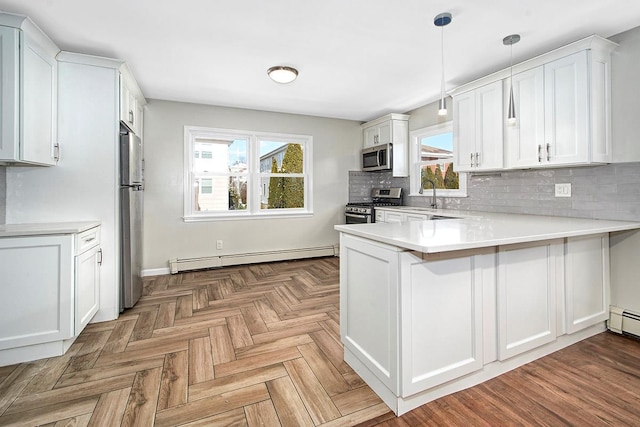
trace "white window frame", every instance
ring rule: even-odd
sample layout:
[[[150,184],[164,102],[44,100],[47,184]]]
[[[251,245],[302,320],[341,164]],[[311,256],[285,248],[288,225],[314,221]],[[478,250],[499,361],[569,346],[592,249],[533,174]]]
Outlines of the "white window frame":
[[[425,191],[421,195],[419,192],[421,184],[421,169],[427,162],[421,162],[421,147],[420,140],[424,137],[429,137],[453,131],[453,124],[451,120],[447,122],[418,129],[410,132],[411,147],[410,152],[410,196],[416,196],[431,197],[432,192],[430,188]],[[468,178],[467,173],[459,172],[459,189],[455,190],[451,189],[437,189],[436,194],[440,197],[467,197],[467,184]]]
[[[252,218],[277,218],[308,217],[313,215],[313,196],[312,167],[313,137],[309,135],[284,134],[190,126],[184,126],[184,212],[183,221],[188,222],[247,219]],[[247,208],[242,210],[216,211],[209,211],[201,212],[193,210],[195,193],[192,182],[194,151],[195,142],[200,139],[245,139],[247,143]],[[261,209],[260,205],[261,185],[261,177],[272,175],[268,173],[260,173],[259,144],[264,140],[299,143],[303,145],[303,174],[284,174],[288,177],[304,177],[304,196],[305,206],[301,208]],[[233,172],[228,175],[238,175]]]

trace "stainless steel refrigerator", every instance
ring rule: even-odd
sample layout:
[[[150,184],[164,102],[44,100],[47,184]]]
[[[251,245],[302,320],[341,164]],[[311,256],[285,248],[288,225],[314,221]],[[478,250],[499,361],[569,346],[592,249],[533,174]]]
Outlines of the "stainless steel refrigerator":
[[[142,236],[143,214],[143,149],[141,139],[129,131],[125,126],[121,125],[120,138],[120,267],[121,274],[120,301],[120,309],[133,307],[142,294]]]

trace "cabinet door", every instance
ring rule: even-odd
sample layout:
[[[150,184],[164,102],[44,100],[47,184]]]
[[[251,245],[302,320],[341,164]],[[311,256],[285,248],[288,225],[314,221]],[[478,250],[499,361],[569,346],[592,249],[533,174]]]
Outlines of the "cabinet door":
[[[57,121],[57,63],[56,58],[49,55],[32,40],[29,35],[24,34],[23,61],[22,125],[21,159],[26,162],[45,165],[55,165],[54,151],[57,135],[56,129]]]
[[[409,252],[403,252],[400,257],[401,273],[400,290],[402,311],[401,316],[401,381],[402,386],[401,395],[405,397],[462,376],[482,368],[483,363],[482,330],[483,323],[482,302],[482,271],[476,264],[476,256],[471,255],[463,256],[450,256],[439,254],[431,260],[425,260]]]
[[[410,213],[406,213],[405,216],[405,221],[421,221],[428,220],[430,215],[424,214]]]
[[[129,129],[133,131],[134,127],[134,114],[133,109],[135,106],[135,99],[130,92],[126,84],[126,81],[122,75],[120,78],[120,120],[126,124]]]
[[[364,129],[364,145],[363,143],[364,148],[370,147],[376,145],[377,145],[378,134],[378,130],[377,127],[373,126],[368,128]]]
[[[513,125],[506,123],[505,128],[505,138],[506,164],[507,168],[535,167],[541,165],[542,161],[547,162],[543,154],[545,125],[544,120],[544,71],[542,66],[517,74],[513,76],[513,89],[516,114],[516,121]],[[509,99],[509,80],[505,79],[504,105],[508,105]]]
[[[589,139],[589,94],[587,56],[587,51],[580,52],[544,65],[545,97],[545,144],[544,151],[549,163],[556,165],[561,164],[586,163],[590,160],[588,155]]]
[[[0,239],[0,267],[2,285],[0,291],[0,350],[67,339],[73,337],[73,304],[72,271],[73,265],[72,236],[59,236],[7,238]]]
[[[394,142],[393,137],[392,120],[385,122],[378,125],[378,144],[385,144]]]
[[[476,113],[476,128],[475,149],[477,153],[476,164],[476,170],[486,170],[501,169],[503,166],[503,142],[502,91],[502,82],[499,81],[479,88],[475,91]]]
[[[75,257],[75,335],[79,334],[89,322],[97,312],[99,308],[99,295],[100,275],[99,266],[101,254],[99,245],[94,247]]]
[[[384,222],[389,223],[394,222],[398,223],[403,221],[405,218],[403,214],[398,212],[394,212],[386,211],[385,214],[385,218]]]
[[[398,389],[398,248],[373,242],[341,233],[340,262],[340,318],[341,338],[345,348],[361,361],[387,388],[397,395]]]
[[[565,262],[566,274],[566,323],[567,333],[573,333],[608,319],[609,311],[609,285],[610,281],[609,258],[609,241],[608,234],[600,235],[568,238],[566,245],[566,258]]]
[[[2,125],[0,128],[0,160],[13,161],[19,156],[19,103],[20,85],[19,34],[18,29],[0,26],[0,75],[1,79],[0,104],[0,116]]]
[[[474,92],[472,91],[454,97],[453,102],[453,134],[454,156],[454,169],[459,172],[471,171],[475,170],[476,123],[475,112],[476,108]]]
[[[556,286],[562,286],[562,268],[563,244],[561,240],[533,244],[522,244],[500,247],[498,254],[498,281],[497,285],[498,307],[498,359],[503,360],[553,341],[556,337]]]

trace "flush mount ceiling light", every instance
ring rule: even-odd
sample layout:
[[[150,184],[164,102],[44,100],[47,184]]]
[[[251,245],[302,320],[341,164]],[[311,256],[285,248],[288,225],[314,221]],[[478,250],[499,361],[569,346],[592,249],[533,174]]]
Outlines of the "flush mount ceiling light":
[[[503,44],[510,46],[510,88],[507,123],[511,124],[515,124],[516,120],[515,104],[514,100],[513,89],[513,54],[512,56],[513,44],[514,44],[520,41],[520,35],[516,34],[507,36],[503,40]]]
[[[447,110],[445,98],[445,90],[444,67],[444,26],[448,25],[452,20],[452,15],[449,13],[442,13],[437,15],[434,19],[434,25],[441,28],[441,98],[440,96],[438,115],[443,116],[447,114]]]
[[[270,78],[274,81],[278,83],[285,84],[289,83],[295,80],[298,75],[298,71],[294,68],[286,66],[275,66],[268,69],[267,72]]]

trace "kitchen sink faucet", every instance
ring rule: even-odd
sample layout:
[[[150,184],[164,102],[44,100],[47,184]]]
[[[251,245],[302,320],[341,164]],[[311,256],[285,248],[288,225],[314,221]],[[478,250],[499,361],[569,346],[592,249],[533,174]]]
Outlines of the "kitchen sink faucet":
[[[433,189],[432,202],[430,206],[435,209],[437,209],[436,190],[436,184],[433,180],[427,179],[426,182],[429,182],[432,186]],[[419,190],[419,194],[423,194],[424,186],[423,188],[421,184],[421,188]]]

